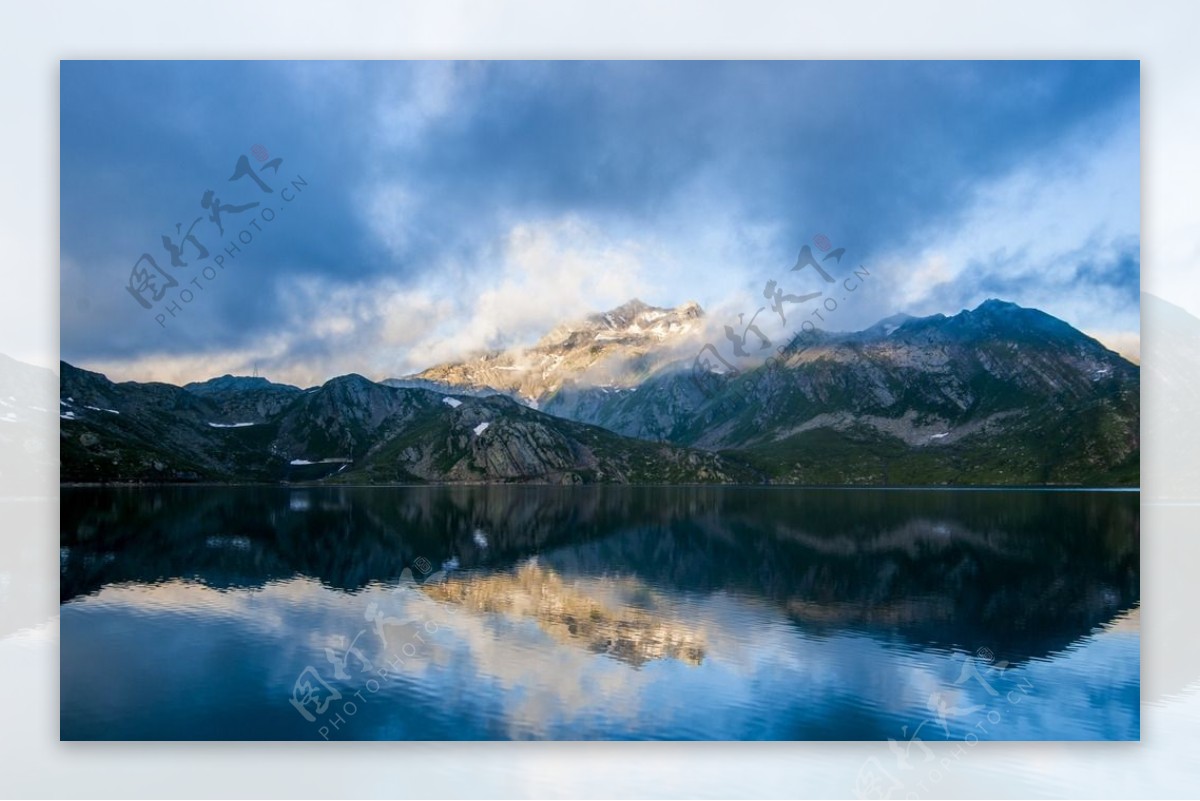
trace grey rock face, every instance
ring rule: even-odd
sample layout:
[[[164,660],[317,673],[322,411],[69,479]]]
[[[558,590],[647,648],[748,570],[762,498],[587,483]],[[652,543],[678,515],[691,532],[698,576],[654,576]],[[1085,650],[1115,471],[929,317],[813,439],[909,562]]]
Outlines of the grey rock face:
[[[62,481],[264,481],[427,482],[646,483],[730,482],[756,480],[756,472],[712,454],[628,439],[599,428],[557,418],[525,407],[506,397],[445,396],[425,389],[392,388],[357,375],[342,376],[307,391],[230,382],[218,387],[207,381],[200,393],[163,384],[114,384],[102,376],[63,363],[61,391],[65,408],[80,410],[61,420]],[[255,423],[217,422],[249,391],[292,397],[286,408]]]
[[[866,448],[855,461],[884,464],[900,449],[938,452],[960,465],[937,474],[943,479],[957,470],[978,471],[985,450],[1008,450],[1015,472],[996,464],[975,479],[1041,481],[1040,475],[1070,482],[1094,475],[1107,482],[1115,469],[1123,473],[1119,483],[1136,482],[1139,441],[1139,368],[1064,322],[1042,312],[991,299],[976,308],[949,317],[894,315],[863,331],[846,334],[817,333],[797,340],[776,364],[751,365],[737,376],[711,374],[694,381],[691,355],[680,359],[679,339],[637,340],[636,349],[617,336],[605,359],[626,367],[617,381],[579,357],[580,345],[604,325],[620,327],[647,314],[644,304],[633,303],[583,324],[561,327],[538,344],[540,357],[553,360],[552,381],[517,384],[477,364],[445,365],[427,373],[447,383],[470,381],[473,391],[528,392],[541,409],[556,416],[597,425],[626,436],[721,451],[772,452],[766,473],[791,480],[805,480],[794,472],[796,450],[833,436],[838,452]],[[488,365],[516,364],[516,353],[489,356]],[[872,468],[870,481],[884,481],[886,469]],[[699,320],[701,310],[689,307],[683,319]]]

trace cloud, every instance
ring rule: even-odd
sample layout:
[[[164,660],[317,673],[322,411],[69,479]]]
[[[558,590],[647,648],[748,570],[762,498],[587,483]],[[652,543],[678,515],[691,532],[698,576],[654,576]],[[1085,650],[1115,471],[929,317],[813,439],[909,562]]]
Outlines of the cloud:
[[[1138,120],[1136,104],[1124,104],[1113,111],[1111,128],[1101,134],[1092,125],[1073,132],[1055,148],[1030,159],[996,180],[979,185],[961,214],[948,221],[934,220],[919,230],[915,248],[894,249],[879,258],[880,281],[889,282],[902,310],[914,314],[949,313],[974,306],[989,297],[999,297],[1047,311],[1081,328],[1119,329],[1126,338],[1139,329],[1140,232]],[[881,307],[860,311],[859,323],[895,310]]]
[[[847,262],[866,263],[877,277],[831,325],[856,328],[899,310],[953,312],[987,292],[1045,308],[1080,326],[1136,330],[1137,294],[1127,291],[1138,271],[1137,64],[1128,62],[617,62],[67,63],[62,76],[62,226],[63,358],[85,365],[146,365],[157,376],[168,365],[270,360],[295,380],[317,380],[349,371],[394,373],[481,348],[526,341],[565,319],[637,298],[668,307],[693,299],[724,317],[757,309],[766,280],[797,279],[787,272],[800,246],[821,232],[847,248]],[[165,335],[122,289],[134,259],[195,209],[202,191],[223,185],[237,155],[260,142],[312,187],[227,277]],[[165,115],[181,84],[198,87],[177,115]]]
[[[378,145],[384,147],[410,148],[422,144],[432,129],[440,124],[454,119],[457,113],[471,106],[463,96],[478,88],[486,67],[482,63],[422,61],[409,63],[403,73],[386,82],[375,103],[376,126],[374,130]]]
[[[645,266],[643,249],[637,242],[611,238],[602,231],[574,216],[556,220],[517,224],[503,237],[498,265],[492,274],[481,273],[466,265],[454,265],[436,285],[436,290],[457,299],[459,314],[441,326],[444,337],[430,347],[430,354],[437,362],[476,350],[531,343],[558,323],[580,317],[592,311],[619,305],[645,290],[653,291],[655,281]]]
[[[127,359],[95,360],[90,366],[117,380],[133,379],[186,383],[196,377],[256,371],[278,381],[307,387],[347,372],[358,372],[378,380],[416,372],[443,361],[493,349],[531,344],[563,320],[581,318],[600,304],[604,309],[621,304],[655,284],[638,243],[614,238],[574,217],[517,223],[496,242],[487,273],[451,260],[413,285],[388,276],[367,282],[306,276],[288,280],[277,332],[245,348],[217,349],[184,356],[158,352]]]
[[[393,181],[370,190],[365,208],[365,217],[370,231],[392,257],[398,259],[403,258],[412,242],[412,238],[415,227],[415,216],[418,206],[415,196],[401,182]]]

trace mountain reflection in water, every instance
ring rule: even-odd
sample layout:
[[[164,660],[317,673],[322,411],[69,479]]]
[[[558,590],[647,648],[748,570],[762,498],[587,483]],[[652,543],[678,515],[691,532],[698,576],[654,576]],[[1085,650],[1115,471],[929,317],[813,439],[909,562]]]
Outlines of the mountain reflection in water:
[[[64,488],[62,497],[63,737],[312,738],[315,729],[287,706],[294,676],[308,665],[327,667],[326,648],[345,650],[357,631],[373,629],[367,608],[389,609],[386,625],[356,639],[359,656],[377,667],[432,616],[449,619],[419,672],[408,674],[390,702],[346,737],[373,738],[900,738],[900,726],[929,715],[925,682],[956,678],[963,656],[984,652],[993,663],[1038,679],[1039,719],[1016,724],[998,738],[1137,738],[1138,495],[1134,493],[717,488],[505,487],[440,488]],[[248,730],[189,700],[179,723],[140,719],[134,703],[96,702],[77,679],[105,630],[143,662],[114,681],[165,683],[164,704],[202,688],[272,710]],[[240,644],[239,668],[172,681],[178,666],[156,673],[152,638],[167,636],[201,649],[206,638]],[[798,661],[826,660],[836,678],[801,710],[807,689],[795,683]],[[542,694],[558,680],[594,688],[578,709]],[[613,704],[645,705],[648,681],[655,688],[656,712],[621,717]],[[1081,701],[1077,663],[1085,657],[1097,686]],[[917,670],[924,678],[881,690],[881,676]],[[228,616],[226,604],[254,604],[254,624]],[[242,671],[254,672],[257,689],[231,684]],[[264,637],[285,643],[286,658],[265,646]],[[878,664],[862,665],[864,647]]]

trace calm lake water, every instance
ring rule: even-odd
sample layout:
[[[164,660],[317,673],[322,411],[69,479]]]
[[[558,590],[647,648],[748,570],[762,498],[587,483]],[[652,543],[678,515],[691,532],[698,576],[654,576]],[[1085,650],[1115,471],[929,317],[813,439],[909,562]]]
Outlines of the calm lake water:
[[[923,740],[1139,739],[1139,494],[1118,492],[861,490],[766,488],[463,487],[449,488],[63,488],[61,506],[61,738],[66,739],[894,739],[919,764]]]

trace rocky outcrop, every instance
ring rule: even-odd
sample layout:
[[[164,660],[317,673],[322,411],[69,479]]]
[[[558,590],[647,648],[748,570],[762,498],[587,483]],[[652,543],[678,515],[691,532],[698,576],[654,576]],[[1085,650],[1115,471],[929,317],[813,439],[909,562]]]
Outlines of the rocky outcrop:
[[[703,311],[696,302],[687,302],[673,309],[654,307],[634,299],[612,310],[556,327],[532,347],[484,354],[462,362],[439,365],[412,376],[383,382],[397,386],[422,386],[441,389],[454,388],[473,394],[504,393],[538,408],[563,387],[579,385],[625,388],[637,385],[661,363],[679,357],[683,344],[700,332]]]
[[[241,423],[250,422],[261,422],[280,413],[301,393],[301,389],[288,385],[275,384],[262,377],[238,377],[226,375],[203,382],[187,384],[183,388],[194,395],[212,400],[225,419]]]
[[[757,472],[716,454],[626,438],[594,426],[556,418],[526,407],[506,397],[447,396],[427,390],[387,387],[357,375],[342,376],[315,388],[287,393],[293,398],[281,411],[250,422],[235,419],[246,411],[224,393],[268,392],[277,397],[287,390],[257,386],[207,387],[200,393],[164,384],[114,384],[102,376],[62,363],[62,480],[72,482],[115,481],[250,481],[410,483],[530,482],[535,483],[727,483],[759,480]]]

